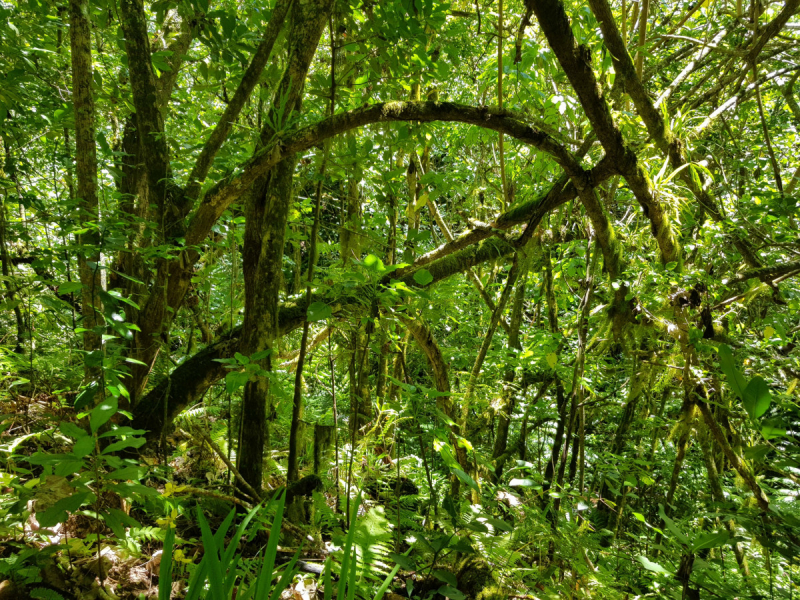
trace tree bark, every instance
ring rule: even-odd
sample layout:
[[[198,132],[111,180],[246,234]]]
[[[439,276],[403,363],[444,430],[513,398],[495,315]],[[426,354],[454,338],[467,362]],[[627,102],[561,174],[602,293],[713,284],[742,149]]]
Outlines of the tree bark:
[[[100,272],[99,209],[97,187],[97,161],[95,135],[95,113],[93,91],[91,37],[88,0],[69,0],[73,96],[76,133],[76,171],[78,204],[81,228],[88,231],[79,235],[78,241],[80,248],[78,259],[81,285],[81,297],[83,337],[84,361],[87,379],[96,380],[101,378],[103,309],[99,294],[102,290]]]
[[[148,436],[159,435],[165,414],[169,423],[181,411],[201,397],[207,386],[224,376],[227,371],[214,359],[232,357],[236,342],[242,334],[242,327],[237,328],[173,370],[171,377],[179,377],[184,384],[168,387],[164,379],[134,407],[134,420],[138,428],[146,429]],[[491,232],[481,228],[464,234],[453,244],[445,244],[436,254],[436,259],[422,258],[410,268],[396,271],[391,275],[409,286],[417,285],[413,278],[415,270],[424,264],[434,278],[429,286],[474,266],[509,255],[515,250],[515,246],[498,237],[492,237]],[[521,237],[526,237],[526,232],[536,230],[544,217],[551,211],[575,197],[574,185],[561,178],[547,193],[510,210],[497,218],[493,225],[498,229],[508,229],[516,225],[528,224]],[[325,301],[336,315],[349,307],[362,306],[371,299],[371,286],[363,286],[334,298],[319,294],[312,294],[312,301]],[[306,302],[286,302],[279,308],[279,335],[285,335],[301,326],[306,314]],[[597,177],[608,178],[608,172],[598,170]],[[163,404],[166,400],[168,405],[165,412]]]
[[[243,269],[245,284],[245,310],[243,328],[242,353],[248,355],[263,352],[268,354],[258,362],[264,371],[271,372],[273,345],[279,334],[279,303],[286,224],[293,196],[292,183],[296,159],[294,153],[287,153],[275,167],[255,181],[247,200],[243,258]],[[270,118],[261,133],[260,145],[264,148],[277,133],[270,124],[285,127],[292,113],[299,110],[306,76],[332,5],[332,0],[297,0],[292,9],[288,38],[289,56],[284,74],[273,101]],[[269,442],[268,416],[269,376],[260,376],[245,385],[242,409],[243,426],[240,434],[236,465],[251,487],[261,490],[264,451]]]
[[[769,511],[769,499],[764,492],[758,483],[753,473],[750,469],[732,448],[725,434],[716,420],[709,406],[704,399],[706,392],[699,387],[697,404],[703,416],[704,420],[713,439],[720,448],[732,467],[736,470],[753,493],[756,501],[760,509],[764,511]]]
[[[704,463],[707,471],[712,498],[715,503],[721,504],[725,502],[723,490],[719,475],[713,455],[713,451],[708,432],[701,437],[701,445]],[[744,579],[749,579],[750,573],[745,553],[741,543],[737,541],[733,544],[733,548],[737,563]],[[731,536],[734,537],[736,533],[734,523],[732,519],[724,521],[725,526]]]
[[[502,474],[502,465],[498,473],[497,459],[506,452],[510,425],[516,402],[517,386],[514,385],[515,375],[515,369],[509,368],[506,372],[504,377],[502,401],[497,412],[498,421],[496,431],[495,440],[492,451],[492,458],[495,462],[495,478],[499,478]],[[525,273],[521,273],[515,294],[509,326],[508,351],[511,358],[516,362],[514,355],[521,351],[520,332],[525,295],[527,275],[527,268]]]
[[[621,175],[625,178],[651,225],[651,231],[659,246],[663,263],[677,262],[679,268],[681,263],[681,248],[671,228],[669,217],[660,202],[652,194],[651,184],[634,151],[625,144],[621,133],[614,121],[608,104],[591,66],[591,50],[586,46],[578,46],[573,34],[570,23],[561,0],[526,0],[531,4],[544,33],[567,76],[598,138],[609,156],[615,159]]]

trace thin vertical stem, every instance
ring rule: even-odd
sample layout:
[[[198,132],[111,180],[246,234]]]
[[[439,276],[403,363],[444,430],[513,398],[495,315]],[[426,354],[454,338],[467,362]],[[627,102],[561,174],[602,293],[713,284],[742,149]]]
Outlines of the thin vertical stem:
[[[642,5],[639,22],[638,41],[638,47],[635,64],[637,76],[641,80],[643,75],[644,53],[644,46],[646,39],[647,29],[647,25],[649,14],[649,0],[642,0]]]
[[[503,32],[503,0],[499,0],[498,13],[498,24],[497,28],[498,32],[497,56],[498,68],[497,96],[498,102],[498,108],[503,109]],[[505,211],[510,201],[509,197],[505,165],[504,140],[503,133],[499,133],[499,156],[502,190],[502,209]]]

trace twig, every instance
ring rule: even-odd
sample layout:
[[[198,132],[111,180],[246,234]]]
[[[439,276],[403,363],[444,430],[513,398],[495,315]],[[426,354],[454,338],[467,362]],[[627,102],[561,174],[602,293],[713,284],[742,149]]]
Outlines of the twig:
[[[204,440],[217,454],[234,475],[237,480],[251,497],[252,499],[259,500],[263,499],[261,495],[246,481],[238,470],[228,459],[226,455],[213,441],[209,436],[198,427],[194,426],[191,426],[194,432],[204,439]]]
[[[180,492],[177,493],[183,492],[200,496],[204,496],[233,503],[247,508],[251,508],[252,504],[234,496],[223,494],[217,492],[189,486],[179,486]]]

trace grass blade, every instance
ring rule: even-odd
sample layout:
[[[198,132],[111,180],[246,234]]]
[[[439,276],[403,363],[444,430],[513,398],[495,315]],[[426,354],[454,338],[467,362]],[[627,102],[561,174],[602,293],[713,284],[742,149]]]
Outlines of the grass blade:
[[[199,600],[204,591],[204,583],[206,578],[207,568],[207,558],[204,556],[198,565],[189,581],[187,594],[185,600]]]
[[[200,524],[205,554],[204,559],[207,559],[208,579],[213,600],[228,600],[224,595],[223,579],[219,556],[218,546],[200,507],[197,510],[199,524]]]
[[[349,571],[351,549],[353,545],[355,535],[356,521],[358,511],[361,501],[361,493],[360,491],[351,510],[351,519],[343,550],[343,554],[342,565],[340,575],[340,588],[347,579]]]
[[[326,560],[323,575],[324,596],[324,600],[331,600],[332,596],[331,572],[332,566],[332,558],[330,555]]]
[[[245,531],[245,530],[250,522],[257,513],[261,507],[261,503],[259,503],[247,514],[238,527],[232,538],[230,543],[226,549],[224,554],[221,558],[223,566],[230,562],[238,546],[239,542]]]
[[[296,564],[299,558],[302,547],[298,549],[290,562],[287,566],[282,576],[272,591],[269,600],[278,600],[282,592],[288,585],[297,572]],[[267,575],[271,579],[271,573]]]
[[[276,503],[276,513],[270,531],[268,544],[265,550],[263,565],[257,582],[256,600],[265,600],[269,591],[276,558],[285,504],[285,495],[282,491],[278,497]]]
[[[173,546],[175,537],[175,533],[173,527],[168,527],[166,534],[162,552],[159,573],[159,600],[170,600],[172,587],[172,568]]]
[[[374,596],[373,600],[381,600],[394,578],[397,574],[400,568],[400,564],[396,564],[395,566],[386,578]],[[410,553],[411,549],[410,548],[403,554],[406,556]]]
[[[346,600],[354,600],[355,596],[356,581],[357,575],[357,565],[358,559],[357,548],[353,548],[352,564],[349,579]]]

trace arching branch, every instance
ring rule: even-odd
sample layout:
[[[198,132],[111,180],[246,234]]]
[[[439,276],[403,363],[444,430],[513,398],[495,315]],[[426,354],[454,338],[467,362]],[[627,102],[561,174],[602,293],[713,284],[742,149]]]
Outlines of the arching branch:
[[[625,178],[651,224],[651,231],[659,246],[663,262],[681,261],[681,248],[672,230],[668,216],[658,200],[653,196],[649,180],[633,150],[626,146],[621,133],[614,121],[608,104],[591,66],[591,52],[588,47],[577,45],[562,0],[528,0],[528,6],[532,6],[543,32],[566,74],[597,136],[609,157],[615,160],[620,173]]]

